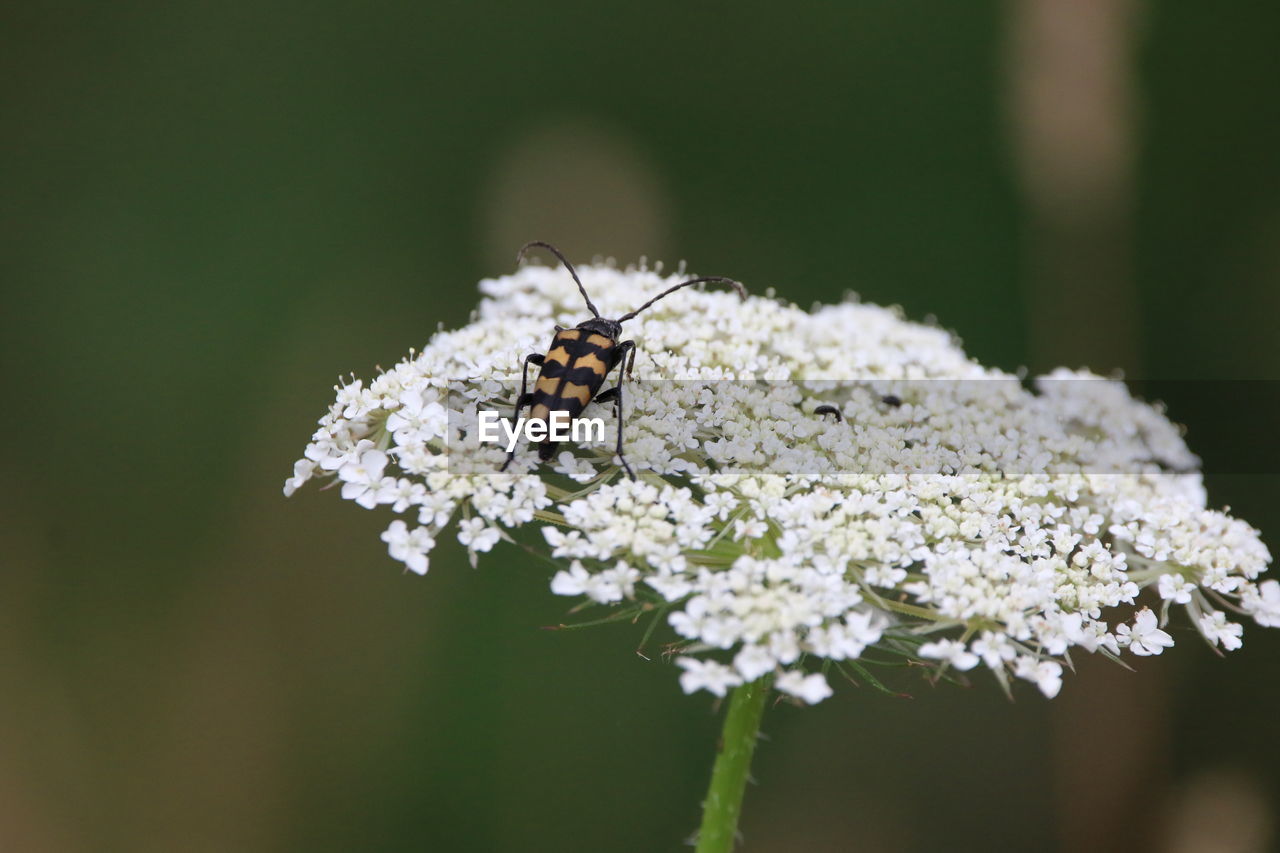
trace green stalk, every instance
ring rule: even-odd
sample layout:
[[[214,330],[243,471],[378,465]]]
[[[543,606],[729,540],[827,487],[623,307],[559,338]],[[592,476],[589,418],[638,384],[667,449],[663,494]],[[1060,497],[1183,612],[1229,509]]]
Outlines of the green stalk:
[[[752,757],[758,737],[766,700],[770,692],[769,678],[764,678],[735,688],[730,698],[708,792],[703,804],[703,818],[697,838],[696,853],[730,853],[733,848]]]

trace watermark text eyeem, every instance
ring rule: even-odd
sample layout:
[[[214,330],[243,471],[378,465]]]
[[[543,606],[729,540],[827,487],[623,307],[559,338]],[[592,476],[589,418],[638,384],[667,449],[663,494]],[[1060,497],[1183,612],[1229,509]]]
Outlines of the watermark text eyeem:
[[[551,412],[548,419],[518,417],[513,428],[510,420],[493,411],[479,412],[478,421],[478,440],[483,443],[504,443],[507,452],[511,452],[516,446],[519,436],[523,434],[528,442],[533,443],[544,441],[563,442],[604,441],[605,427],[603,418],[584,418],[572,419],[568,413],[563,411]]]

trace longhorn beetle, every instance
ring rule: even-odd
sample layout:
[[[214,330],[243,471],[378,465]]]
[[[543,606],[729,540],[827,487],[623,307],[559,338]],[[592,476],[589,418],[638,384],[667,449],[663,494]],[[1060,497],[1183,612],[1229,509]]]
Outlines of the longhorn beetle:
[[[620,341],[621,325],[676,290],[703,282],[721,282],[731,285],[745,302],[747,294],[742,284],[734,280],[721,277],[694,278],[671,287],[638,308],[614,320],[602,317],[590,299],[573,266],[554,246],[542,241],[533,241],[522,247],[517,256],[518,266],[528,250],[535,247],[544,248],[554,255],[570,273],[593,316],[569,330],[557,325],[547,354],[531,353],[524,358],[520,393],[512,420],[518,422],[521,409],[529,405],[531,418],[549,421],[553,412],[565,412],[571,420],[577,418],[592,399],[602,403],[613,400],[618,421],[616,452],[629,477],[636,479],[623,454],[622,430],[623,422],[623,364],[625,359],[625,374],[630,377],[634,365],[636,344],[633,340]],[[538,456],[542,462],[551,460],[558,444],[549,438],[539,441]],[[614,367],[618,367],[617,385],[597,394],[607,375]],[[541,366],[532,393],[526,389],[529,364]],[[499,470],[505,470],[515,456],[514,447]]]

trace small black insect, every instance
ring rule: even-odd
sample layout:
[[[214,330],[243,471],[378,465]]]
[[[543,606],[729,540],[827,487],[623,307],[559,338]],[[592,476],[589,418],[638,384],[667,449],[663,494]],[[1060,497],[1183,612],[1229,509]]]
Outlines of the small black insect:
[[[618,425],[616,452],[623,467],[634,481],[635,476],[623,455],[622,427],[623,423],[622,365],[626,359],[625,372],[629,378],[634,365],[636,344],[631,340],[619,341],[621,325],[676,290],[703,282],[720,282],[732,286],[744,301],[748,295],[740,282],[722,277],[704,277],[694,278],[671,287],[636,309],[615,320],[603,318],[588,296],[574,268],[558,249],[545,242],[533,241],[522,247],[517,256],[517,266],[530,248],[539,247],[548,250],[563,264],[575,281],[593,317],[580,323],[573,330],[557,327],[547,354],[531,353],[524,360],[520,393],[512,420],[518,422],[521,409],[529,405],[531,418],[550,422],[552,413],[565,412],[571,420],[577,418],[591,401],[614,402]],[[538,456],[544,463],[553,457],[558,443],[548,439],[539,442]],[[617,385],[597,394],[608,373],[615,367],[619,368]],[[527,391],[528,368],[531,363],[541,367],[532,392]],[[505,470],[515,455],[514,447],[499,470]]]
[[[842,412],[835,406],[824,404],[816,407],[813,411],[814,416],[833,415],[837,422],[843,422],[844,418]],[[898,396],[890,394],[882,397],[881,400],[883,404],[892,408],[897,408],[903,405],[903,401]]]

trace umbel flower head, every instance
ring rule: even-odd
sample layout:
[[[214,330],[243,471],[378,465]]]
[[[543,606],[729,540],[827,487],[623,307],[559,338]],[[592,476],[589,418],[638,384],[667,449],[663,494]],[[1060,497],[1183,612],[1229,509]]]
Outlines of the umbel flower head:
[[[581,297],[567,271],[530,265],[513,275],[481,282],[484,297],[468,326],[435,334],[424,349],[370,380],[343,383],[284,488],[286,496],[314,477],[338,480],[342,496],[369,510],[387,506],[395,517],[381,536],[391,557],[422,575],[438,538],[454,534],[471,556],[532,546],[515,529],[536,526],[535,546],[560,565],[550,578],[551,592],[612,610],[620,620],[649,615],[647,630],[668,632],[684,690],[723,694],[733,686],[771,675],[776,689],[811,704],[831,695],[834,674],[879,686],[870,666],[909,660],[946,676],[983,666],[1008,691],[1013,679],[1030,680],[1046,697],[1057,695],[1073,652],[1118,658],[1159,654],[1174,644],[1171,618],[1219,650],[1240,647],[1243,615],[1265,626],[1280,627],[1280,582],[1259,579],[1271,559],[1254,528],[1207,506],[1196,459],[1160,409],[1132,398],[1122,383],[1064,369],[1032,382],[974,363],[945,330],[905,321],[897,311],[849,302],[806,311],[771,298],[688,289],[629,322],[623,334],[639,344],[633,377],[625,382],[624,449],[637,480],[626,478],[614,452],[614,437],[568,446],[546,466],[523,444],[504,474],[505,447],[476,441],[479,412],[512,410],[525,354],[545,351],[555,325],[570,327],[585,318]],[[657,271],[596,265],[578,270],[601,315],[616,318],[673,283]],[[586,410],[617,426],[613,405],[593,404]],[[819,406],[834,407],[844,418],[814,413]]]

